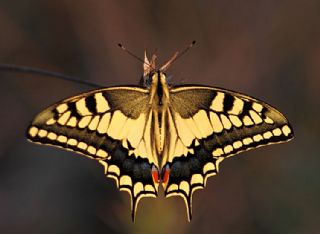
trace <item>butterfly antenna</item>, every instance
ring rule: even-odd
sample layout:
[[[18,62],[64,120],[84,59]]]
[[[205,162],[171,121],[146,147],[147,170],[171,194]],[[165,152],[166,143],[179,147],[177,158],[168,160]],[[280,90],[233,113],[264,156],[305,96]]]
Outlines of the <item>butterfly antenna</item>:
[[[0,70],[10,72],[27,73],[41,75],[58,78],[60,79],[69,81],[90,86],[93,87],[98,88],[105,87],[102,85],[87,81],[78,79],[78,78],[70,76],[55,72],[48,71],[43,69],[17,65],[9,64],[0,64]]]
[[[173,62],[174,62],[183,55],[190,49],[193,47],[196,42],[195,40],[193,41],[181,52],[175,52],[173,56],[169,59],[169,61],[164,64],[160,69],[162,71],[166,71]]]
[[[154,69],[152,66],[152,64],[148,63],[144,60],[136,55],[130,51],[120,43],[118,43],[118,45],[120,48],[131,56],[138,60],[149,67],[150,69]]]

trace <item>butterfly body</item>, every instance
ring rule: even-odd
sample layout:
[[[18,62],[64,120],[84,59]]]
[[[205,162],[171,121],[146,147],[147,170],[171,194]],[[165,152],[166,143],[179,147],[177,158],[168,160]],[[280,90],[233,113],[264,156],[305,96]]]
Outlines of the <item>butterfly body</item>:
[[[69,98],[49,107],[35,117],[27,133],[28,139],[36,143],[53,145],[78,152],[102,164],[108,177],[115,179],[120,190],[129,192],[132,206],[132,218],[134,219],[138,203],[142,197],[156,197],[158,193],[158,187],[162,184],[166,196],[180,196],[184,199],[187,209],[188,219],[191,219],[192,196],[195,190],[205,187],[207,178],[218,173],[220,162],[226,158],[246,150],[269,144],[287,141],[293,137],[293,131],[287,120],[279,111],[267,104],[254,98],[232,91],[208,86],[190,85],[172,87],[168,85],[164,69],[150,69],[151,66],[145,66],[143,86],[123,86],[100,89]],[[150,63],[146,58],[146,64],[154,64],[154,58]]]

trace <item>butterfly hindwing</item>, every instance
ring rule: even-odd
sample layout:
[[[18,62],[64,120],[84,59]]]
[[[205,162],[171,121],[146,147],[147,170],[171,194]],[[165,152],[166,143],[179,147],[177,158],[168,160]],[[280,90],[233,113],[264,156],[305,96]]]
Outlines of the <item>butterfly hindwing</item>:
[[[78,152],[92,159],[96,160],[104,166],[106,175],[115,180],[119,189],[129,192],[131,197],[132,209],[132,218],[134,218],[138,202],[144,196],[156,197],[158,188],[153,182],[151,170],[153,166],[158,167],[158,162],[154,149],[151,135],[152,129],[152,115],[148,105],[148,90],[137,87],[113,87],[94,91],[83,94],[67,99],[49,107],[36,116],[28,130],[27,135],[29,140],[41,144],[46,144],[60,147]]]
[[[170,174],[168,182],[164,185],[166,197],[171,196],[178,195],[184,198],[187,208],[189,221],[191,218],[192,194],[196,189],[204,188],[208,177],[216,174],[219,169],[219,163],[227,157],[234,155],[240,152],[244,151],[268,144],[278,143],[290,140],[293,136],[293,132],[287,120],[279,111],[267,104],[251,97],[227,90],[209,87],[199,86],[180,86],[172,89],[170,93],[170,105],[168,113],[168,123],[170,135],[170,142],[167,151],[167,159],[162,164],[168,164],[170,168]]]

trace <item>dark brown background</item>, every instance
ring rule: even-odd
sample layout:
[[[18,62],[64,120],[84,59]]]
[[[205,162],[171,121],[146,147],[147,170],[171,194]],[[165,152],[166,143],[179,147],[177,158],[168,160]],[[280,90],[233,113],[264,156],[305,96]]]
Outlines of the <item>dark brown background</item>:
[[[89,87],[52,78],[33,75],[0,73],[0,233],[216,233],[320,233],[320,173],[319,135],[320,13],[320,2],[315,0],[209,1],[160,1],[72,0],[1,0],[0,5],[0,62],[39,67],[75,76],[108,86],[137,83],[142,73],[142,64],[126,54],[116,46],[120,42],[141,57],[145,48],[158,54],[160,63],[165,61],[178,49],[182,49],[193,40],[197,40],[196,46],[174,64],[170,71],[175,83],[198,83],[223,87],[249,94],[270,103],[281,110],[290,119],[295,131],[295,139],[289,143],[257,149],[225,161],[218,176],[209,179],[206,190],[195,192],[193,206],[193,221],[187,224],[185,207],[181,198],[143,199],[139,206],[136,224],[131,224],[129,195],[117,190],[114,181],[105,178],[101,165],[75,154],[58,149],[31,144],[26,141],[25,130],[35,114],[47,106],[61,99],[89,90]]]

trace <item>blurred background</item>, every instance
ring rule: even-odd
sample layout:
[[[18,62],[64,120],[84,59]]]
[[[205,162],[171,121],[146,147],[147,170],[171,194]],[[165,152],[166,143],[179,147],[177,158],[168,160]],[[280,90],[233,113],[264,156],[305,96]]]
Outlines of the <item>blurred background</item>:
[[[102,167],[94,161],[60,149],[32,144],[26,141],[25,131],[33,117],[47,106],[67,97],[93,89],[86,86],[43,76],[0,72],[0,233],[178,233],[320,233],[320,163],[319,136],[320,40],[320,0],[301,0],[196,1],[189,0],[183,1],[49,0],[0,0],[0,62],[37,67],[70,75],[108,86],[130,84],[137,84],[142,74],[142,64],[116,47],[119,41],[136,54],[142,57],[144,49],[158,54],[160,64],[164,62],[177,50],[183,49],[193,40],[197,40],[197,44],[168,70],[176,84],[189,83],[205,84],[234,90],[256,97],[273,105],[288,117],[295,131],[295,139],[289,143],[260,148],[223,161],[219,175],[208,179],[207,188],[195,193],[193,201],[193,219],[191,223],[187,222],[183,200],[179,197],[165,199],[161,194],[159,199],[145,198],[140,202],[135,225],[131,223],[129,195],[118,191],[113,180],[105,178]]]

